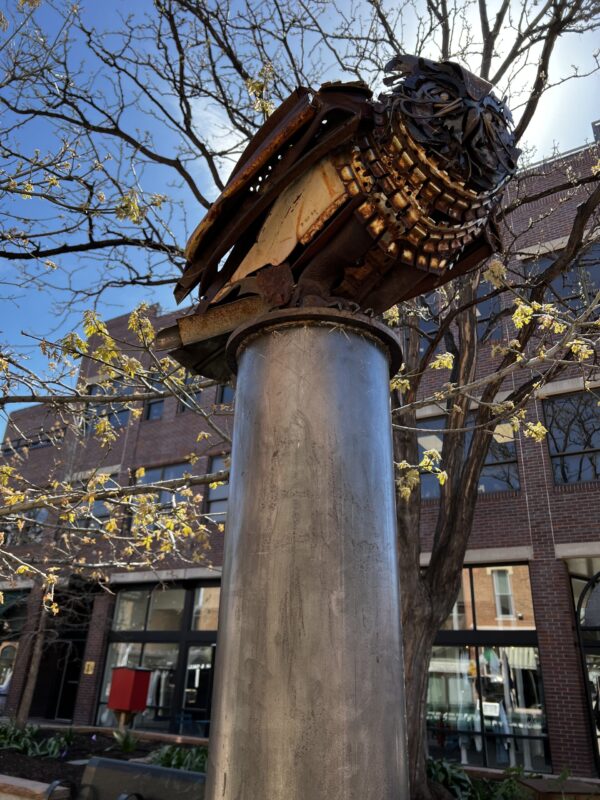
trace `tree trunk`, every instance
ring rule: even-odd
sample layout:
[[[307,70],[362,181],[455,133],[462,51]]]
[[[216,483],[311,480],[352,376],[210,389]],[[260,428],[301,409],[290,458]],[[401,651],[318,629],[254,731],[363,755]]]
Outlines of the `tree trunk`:
[[[433,643],[437,630],[431,630],[431,625],[424,614],[414,617],[409,629],[404,631],[404,658],[406,674],[406,703],[407,729],[410,733],[408,744],[411,793],[412,800],[429,800],[431,796],[428,787],[426,773],[426,706],[429,662]]]
[[[15,720],[15,724],[20,728],[24,728],[28,720],[42,658],[45,639],[45,634],[47,622],[47,612],[41,607],[36,628],[33,634],[34,638],[32,652],[26,681],[20,701]]]

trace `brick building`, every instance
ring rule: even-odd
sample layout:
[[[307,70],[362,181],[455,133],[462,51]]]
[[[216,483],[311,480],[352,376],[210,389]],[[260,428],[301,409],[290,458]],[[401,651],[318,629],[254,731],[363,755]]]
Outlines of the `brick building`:
[[[461,591],[453,611],[438,636],[431,663],[428,719],[430,752],[469,764],[503,768],[514,764],[540,772],[560,772],[564,767],[579,775],[598,775],[598,735],[594,720],[600,685],[600,641],[593,630],[579,640],[574,609],[586,582],[600,570],[600,408],[594,395],[584,391],[581,375],[574,370],[543,387],[529,406],[529,419],[542,419],[550,434],[542,444],[499,424],[482,474],[474,527],[465,561]],[[204,564],[170,563],[152,571],[118,571],[111,575],[111,590],[82,593],[82,603],[73,613],[76,624],[66,625],[50,642],[34,700],[31,716],[107,726],[115,721],[106,705],[111,667],[123,664],[152,669],[148,710],[136,720],[139,727],[197,735],[208,733],[223,537],[216,529]],[[61,435],[60,426],[39,407],[13,413],[2,448],[6,460],[28,445],[27,474],[40,483],[51,474],[81,478],[97,467],[126,483],[140,466],[153,478],[180,476],[187,467],[191,446],[206,423],[174,398],[146,402],[141,419],[128,419],[126,411],[111,420],[120,432],[108,455],[90,438],[85,448],[63,439],[60,460],[52,445]],[[575,210],[589,189],[569,187],[572,175],[589,175],[598,158],[597,148],[589,146],[532,167],[506,200],[511,205],[524,190],[539,199],[514,211],[511,229],[518,237],[519,259],[515,269],[536,269],[545,257],[563,247]],[[0,649],[0,700],[7,714],[14,713],[21,695],[40,609],[40,595],[24,583],[4,587],[6,602],[0,613],[3,634]],[[495,299],[479,306],[481,342],[477,368],[482,375],[494,369],[493,342],[511,336],[509,316],[501,316]],[[554,288],[562,298],[592,296],[600,287],[600,251],[597,245],[587,248],[583,260]],[[427,564],[440,487],[430,475],[421,476],[423,565]],[[440,448],[444,423],[437,405],[419,411],[420,443],[423,449]],[[217,519],[226,512],[227,488],[222,486],[204,492],[204,511]],[[210,408],[233,401],[231,388],[205,388],[199,403]],[[198,471],[213,471],[225,463],[222,443],[198,462]],[[110,322],[111,334],[126,338],[126,316]],[[85,383],[94,386],[93,366],[82,366]],[[30,544],[39,533],[33,524],[25,531]],[[173,317],[157,317],[156,327],[167,327]],[[429,393],[437,377],[433,375],[423,390]],[[225,406],[222,424],[231,425]]]

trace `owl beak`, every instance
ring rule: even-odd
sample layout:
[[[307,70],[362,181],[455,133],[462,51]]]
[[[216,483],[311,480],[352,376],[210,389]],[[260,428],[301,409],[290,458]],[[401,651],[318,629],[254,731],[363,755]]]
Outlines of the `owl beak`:
[[[396,56],[389,61],[384,68],[384,72],[388,73],[391,72],[399,72],[403,74],[410,74],[418,64],[419,58],[413,55],[403,54]]]
[[[478,126],[480,121],[480,116],[479,112],[477,108],[470,108],[467,115],[464,128],[463,139],[464,140],[469,138]]]

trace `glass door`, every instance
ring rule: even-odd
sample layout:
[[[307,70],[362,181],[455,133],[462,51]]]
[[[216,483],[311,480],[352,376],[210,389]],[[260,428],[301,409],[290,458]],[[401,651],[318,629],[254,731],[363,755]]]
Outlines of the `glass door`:
[[[185,735],[207,737],[209,732],[213,678],[214,658],[216,648],[215,644],[199,645],[188,646],[183,699],[183,708],[180,717],[179,733]]]

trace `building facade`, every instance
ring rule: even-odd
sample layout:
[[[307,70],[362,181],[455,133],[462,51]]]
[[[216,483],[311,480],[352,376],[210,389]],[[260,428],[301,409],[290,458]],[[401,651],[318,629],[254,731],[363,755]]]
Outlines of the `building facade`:
[[[568,370],[542,388],[528,406],[529,419],[542,420],[549,434],[541,444],[506,425],[497,426],[480,481],[479,496],[459,597],[436,641],[430,667],[428,742],[430,753],[467,764],[498,768],[517,766],[537,772],[560,772],[564,767],[581,776],[598,775],[600,668],[600,622],[581,633],[576,616],[577,603],[589,580],[600,570],[600,376],[586,388],[578,371]],[[135,720],[138,727],[197,736],[209,735],[224,533],[215,525],[202,563],[165,563],[154,570],[116,571],[110,574],[110,589],[71,587],[79,602],[65,603],[66,612],[52,626],[31,712],[33,717],[107,726],[116,722],[106,704],[113,666],[139,666],[152,670],[147,710]],[[93,438],[69,448],[66,433],[59,460],[54,445],[63,435],[58,424],[39,406],[13,413],[3,443],[2,458],[8,462],[27,450],[26,473],[40,485],[52,475],[81,479],[97,468],[125,484],[143,467],[148,481],[181,476],[189,467],[190,444],[206,429],[205,419],[171,397],[147,401],[140,419],[131,419],[126,409],[107,412],[119,434],[108,455]],[[519,235],[520,264],[533,269],[564,246],[570,223],[586,189],[563,188],[570,175],[591,173],[598,153],[592,145],[529,169],[524,188],[539,199],[516,211],[511,229]],[[5,603],[0,609],[0,711],[14,715],[21,697],[40,613],[40,594],[24,581],[5,586]],[[494,369],[493,342],[511,336],[509,317],[500,315],[493,299],[478,308],[481,343],[478,369],[482,375]],[[586,249],[584,258],[556,289],[562,298],[591,296],[600,289],[600,247],[594,244]],[[423,567],[427,565],[437,511],[439,484],[431,475],[421,476]],[[419,410],[420,448],[441,450],[444,422],[437,406]],[[201,406],[221,415],[221,424],[230,430],[233,389],[214,385],[197,397]],[[203,511],[218,523],[226,514],[227,486],[215,486],[204,491]],[[197,465],[198,472],[214,472],[227,462],[223,444],[208,449]],[[22,534],[30,547],[52,524],[41,511]],[[110,322],[113,336],[127,338],[127,316]],[[82,379],[93,394],[94,370],[90,363],[83,366]],[[167,327],[173,318],[156,316],[156,328]],[[8,530],[6,534],[18,548],[20,535]]]

